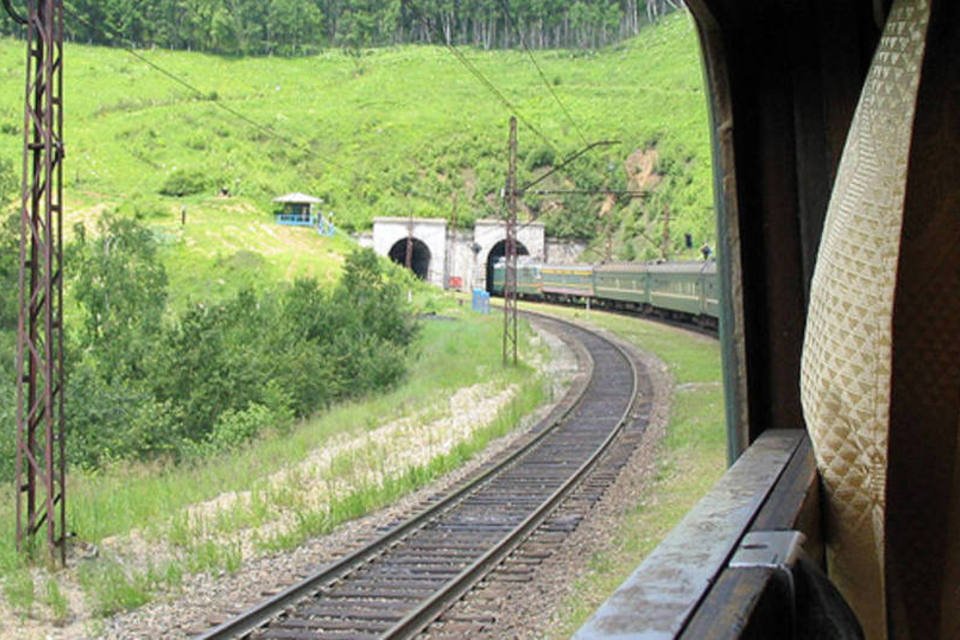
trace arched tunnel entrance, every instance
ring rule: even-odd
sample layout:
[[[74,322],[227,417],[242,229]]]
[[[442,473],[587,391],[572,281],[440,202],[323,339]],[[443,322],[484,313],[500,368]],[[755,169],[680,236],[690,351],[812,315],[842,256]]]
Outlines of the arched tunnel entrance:
[[[431,255],[429,248],[424,242],[414,237],[411,242],[405,238],[396,242],[391,248],[388,255],[392,261],[403,266],[408,265],[407,254],[409,242],[411,254],[409,262],[411,269],[419,279],[424,280],[428,278]]]
[[[506,255],[506,241],[502,240],[495,244],[489,252],[486,265],[486,290],[492,293],[493,281],[493,274],[494,266],[498,260]],[[517,242],[517,256],[529,255],[529,251],[521,242]]]

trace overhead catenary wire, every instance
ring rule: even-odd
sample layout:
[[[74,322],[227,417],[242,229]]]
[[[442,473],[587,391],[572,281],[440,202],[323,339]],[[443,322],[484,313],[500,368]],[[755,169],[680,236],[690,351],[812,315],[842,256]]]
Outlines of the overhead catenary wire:
[[[101,27],[95,26],[88,20],[68,7],[64,9],[69,16],[93,30],[97,31],[111,39],[119,42],[122,49],[130,55],[150,67],[157,72],[190,91],[195,97],[210,101],[212,105],[236,118],[251,127],[275,139],[305,151],[311,151],[310,145],[290,137],[277,131],[271,127],[251,118],[234,108],[217,100],[209,100],[209,95],[190,82],[179,75],[167,69],[138,52],[130,40],[108,25]],[[3,0],[5,4],[10,0]]]
[[[504,12],[508,23],[512,26],[518,37],[521,45],[537,71],[543,83],[567,119],[571,124],[579,136],[582,144],[588,145],[587,139],[582,129],[573,117],[558,95],[553,86],[548,80],[542,68],[534,56],[532,51],[527,44],[518,23],[514,20],[509,8],[508,0],[499,0]]]
[[[516,116],[519,121],[545,143],[553,152],[558,152],[557,146],[544,134],[542,130],[525,117],[516,106],[446,37],[438,32],[422,12],[416,7],[411,8],[417,13],[423,26],[432,34],[440,39],[446,47],[469,72],[502,103],[511,114]]]
[[[107,24],[98,27],[65,5],[65,12],[82,24],[118,42],[125,52],[175,83],[190,91],[197,98],[210,101],[212,105],[266,135],[304,151],[312,151],[311,146],[282,133],[217,100],[210,100],[209,95],[194,84],[137,51],[133,42],[124,36],[115,28]],[[440,37],[445,45],[464,67],[508,109],[522,123],[554,151],[559,153],[557,146],[544,134],[542,130],[527,119],[511,101],[451,42],[446,37]],[[550,172],[519,189],[521,193],[563,168],[587,152],[598,146],[617,144],[613,141],[601,141],[589,144],[582,149],[568,156]],[[541,69],[534,59],[534,63],[545,83],[575,127],[576,124],[548,83]],[[436,30],[419,10],[414,8],[427,30],[435,35],[439,35]],[[2,0],[11,16],[20,21],[9,0]],[[341,166],[333,160],[333,166]]]

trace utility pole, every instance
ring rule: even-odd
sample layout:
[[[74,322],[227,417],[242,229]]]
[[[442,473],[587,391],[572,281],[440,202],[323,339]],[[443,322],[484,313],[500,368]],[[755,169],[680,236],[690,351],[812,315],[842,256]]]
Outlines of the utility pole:
[[[452,227],[451,240],[447,254],[447,267],[445,273],[444,289],[449,289],[453,272],[457,268],[456,261],[456,252],[458,237],[457,231],[458,223],[458,192],[454,190],[453,194],[451,227]]]
[[[664,260],[669,260],[670,240],[670,231],[669,227],[670,223],[670,210],[669,205],[665,205],[664,208],[663,232],[661,253]]]
[[[23,171],[20,222],[21,237],[19,261],[19,313],[16,358],[17,377],[16,510],[16,540],[18,549],[30,548],[37,535],[46,527],[46,541],[51,558],[66,563],[64,400],[62,295],[63,287],[62,237],[63,87],[63,0],[28,0],[26,20],[16,15],[9,1],[3,3],[14,20],[26,26],[28,47],[25,98]]]
[[[517,273],[517,119],[513,115],[510,120],[508,175],[506,189],[506,206],[507,210],[504,297],[503,361],[505,365],[510,363],[511,355],[513,364],[517,365],[518,344]]]
[[[405,265],[406,269],[412,270],[413,244],[414,224],[412,212],[408,219],[408,232],[406,244]]]

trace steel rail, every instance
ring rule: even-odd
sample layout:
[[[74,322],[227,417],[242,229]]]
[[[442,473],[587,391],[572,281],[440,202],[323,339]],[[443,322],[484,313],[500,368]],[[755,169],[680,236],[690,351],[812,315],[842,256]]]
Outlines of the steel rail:
[[[196,637],[196,640],[221,640],[246,636],[270,621],[292,604],[319,591],[323,586],[347,574],[361,564],[374,557],[446,512],[454,508],[482,485],[511,466],[534,449],[560,426],[581,403],[588,387],[585,383],[575,399],[567,399],[568,406],[536,435],[506,458],[442,500],[390,530],[374,541],[313,574],[242,614]],[[571,322],[542,314],[524,312],[560,324],[574,327],[578,330],[596,334]],[[637,388],[637,373],[632,360],[625,353],[621,347],[605,338],[599,338],[612,345],[625,356],[633,371],[633,396]],[[624,419],[622,417],[614,431],[618,433],[622,430]],[[629,414],[634,402],[630,401],[626,413]],[[525,522],[516,528],[529,527],[529,523]]]
[[[631,416],[638,392],[639,376],[635,362],[620,344],[583,327],[578,328],[599,337],[617,350],[629,364],[633,379],[630,400],[616,425],[590,458],[585,461],[546,501],[498,543],[436,593],[385,633],[382,637],[397,640],[409,638],[423,631],[443,613],[450,605],[458,600],[495,567],[526,540],[529,535],[546,520],[564,498],[570,495],[597,464],[623,431]],[[574,323],[532,312],[524,312],[570,325]]]

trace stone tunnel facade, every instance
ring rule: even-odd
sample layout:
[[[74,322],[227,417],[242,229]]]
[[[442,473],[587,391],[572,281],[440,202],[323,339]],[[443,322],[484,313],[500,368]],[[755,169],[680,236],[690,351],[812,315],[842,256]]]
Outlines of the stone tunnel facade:
[[[372,239],[372,246],[378,254],[402,263],[399,257],[404,255],[408,239],[412,237],[421,251],[416,256],[421,259],[419,266],[425,272],[417,273],[427,281],[438,286],[465,289],[486,288],[489,266],[503,251],[507,226],[500,220],[479,220],[472,231],[453,231],[445,219],[384,217],[374,219]],[[518,229],[519,253],[544,262],[548,257],[548,246],[543,223],[523,223]],[[428,264],[424,267],[422,261],[424,257],[422,246],[426,246]]]

